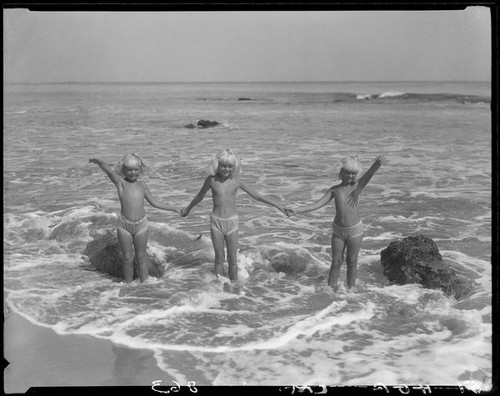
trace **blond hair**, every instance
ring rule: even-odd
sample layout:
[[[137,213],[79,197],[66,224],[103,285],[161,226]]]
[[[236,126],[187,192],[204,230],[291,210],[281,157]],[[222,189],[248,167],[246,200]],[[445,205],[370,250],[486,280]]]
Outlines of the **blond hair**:
[[[144,161],[140,156],[135,153],[131,152],[131,153],[126,154],[122,159],[117,165],[115,169],[115,170],[118,174],[123,175],[123,167],[125,166],[130,167],[137,166],[141,169],[140,170],[142,174],[145,170],[147,166]]]
[[[218,167],[220,162],[232,164],[234,166],[233,175],[238,175],[241,170],[241,164],[239,159],[236,155],[231,149],[226,148],[221,150],[218,154],[214,156],[208,165],[207,170],[208,174],[214,176],[217,174]]]
[[[362,169],[362,165],[358,157],[356,156],[348,156],[350,157],[346,157],[341,161],[340,166],[339,176],[340,178],[340,173],[343,169],[347,171],[353,172],[360,173]]]

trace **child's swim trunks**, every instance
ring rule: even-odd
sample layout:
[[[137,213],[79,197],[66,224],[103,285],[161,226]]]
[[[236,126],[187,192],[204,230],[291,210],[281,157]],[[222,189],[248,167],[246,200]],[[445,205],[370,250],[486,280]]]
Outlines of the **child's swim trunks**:
[[[146,215],[141,220],[135,221],[128,220],[121,212],[117,212],[117,229],[121,229],[127,232],[132,236],[134,236],[143,231],[146,231],[148,228],[148,223]]]
[[[225,219],[223,218],[219,218],[211,214],[210,219],[211,219],[210,223],[211,227],[214,231],[220,232],[221,234],[225,236],[229,235],[238,230],[238,217],[237,215],[230,218]]]
[[[336,237],[346,241],[354,237],[362,236],[364,232],[364,227],[361,221],[360,222],[352,226],[346,227],[341,227],[334,223],[333,224],[333,237]]]

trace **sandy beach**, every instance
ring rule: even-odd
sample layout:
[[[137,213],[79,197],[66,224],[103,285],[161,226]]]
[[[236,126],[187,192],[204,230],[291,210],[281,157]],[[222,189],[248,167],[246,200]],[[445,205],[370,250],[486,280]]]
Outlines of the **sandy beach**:
[[[13,393],[24,393],[31,387],[116,386],[150,386],[154,381],[161,380],[163,384],[171,383],[171,378],[157,367],[152,351],[136,350],[120,347],[104,340],[100,340],[89,336],[71,335],[59,335],[50,329],[35,325],[16,313],[8,312],[4,324],[4,357],[10,363],[4,371],[4,390],[6,394]]]

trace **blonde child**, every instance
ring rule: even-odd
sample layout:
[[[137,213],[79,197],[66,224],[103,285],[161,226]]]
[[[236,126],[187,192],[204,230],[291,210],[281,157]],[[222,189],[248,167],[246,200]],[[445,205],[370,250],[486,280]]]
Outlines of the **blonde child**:
[[[97,164],[107,175],[116,186],[121,205],[121,211],[117,213],[117,234],[123,255],[123,269],[124,279],[127,283],[133,281],[134,255],[137,260],[139,272],[139,276],[141,283],[149,277],[148,261],[146,253],[148,234],[148,223],[144,208],[144,198],[156,208],[175,212],[181,214],[180,210],[170,205],[162,203],[154,197],[145,183],[139,181],[138,177],[143,173],[145,165],[142,159],[134,153],[129,153],[124,156],[121,162],[122,177],[110,166],[100,159],[92,158],[88,162]]]
[[[215,274],[226,275],[223,264],[225,260],[225,246],[227,250],[227,259],[229,270],[229,277],[231,281],[236,281],[238,277],[237,257],[238,239],[238,217],[236,211],[236,193],[240,188],[256,200],[272,206],[285,213],[284,208],[280,205],[262,196],[243,183],[238,175],[240,171],[240,161],[230,149],[222,149],[209,164],[209,174],[199,192],[182,212],[182,216],[187,216],[190,212],[205,196],[208,191],[212,192],[213,207],[210,219],[211,237],[215,253]]]
[[[364,228],[359,213],[358,198],[364,188],[375,173],[385,161],[384,157],[379,156],[368,170],[358,179],[358,175],[361,170],[361,163],[357,157],[347,157],[342,160],[339,175],[341,183],[329,188],[325,195],[312,204],[296,208],[285,208],[287,214],[305,213],[319,209],[334,199],[336,213],[333,223],[332,244],[332,263],[327,284],[336,290],[344,251],[347,247],[347,288],[355,286],[357,275],[357,260],[363,237]]]

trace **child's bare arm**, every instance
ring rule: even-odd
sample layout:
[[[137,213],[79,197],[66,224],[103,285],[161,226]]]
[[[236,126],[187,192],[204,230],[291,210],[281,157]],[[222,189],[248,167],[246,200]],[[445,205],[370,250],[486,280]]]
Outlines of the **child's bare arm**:
[[[386,161],[384,157],[380,156],[378,156],[370,168],[363,174],[358,183],[358,188],[357,186],[359,193],[366,186],[371,179],[372,177],[382,164],[386,163]]]
[[[303,213],[314,211],[319,209],[324,206],[332,200],[334,196],[333,192],[333,188],[330,188],[322,197],[312,204],[293,209],[294,208],[287,208],[286,210],[290,213],[292,214]]]
[[[181,214],[183,217],[187,216],[194,206],[195,206],[200,202],[201,202],[210,188],[210,179],[211,178],[207,177],[202,187],[196,196],[195,196],[191,202],[185,209],[181,210]]]
[[[353,190],[349,196],[348,205],[352,207],[357,205],[359,197],[361,192],[371,179],[375,172],[379,169],[381,165],[386,163],[386,159],[382,156],[378,156],[372,165],[362,176],[359,180],[357,187]]]
[[[239,187],[248,194],[254,199],[276,208],[288,216],[288,215],[285,211],[284,207],[277,203],[265,197],[264,197],[254,190],[248,186],[244,184],[240,179],[239,181]]]
[[[176,212],[176,213],[181,214],[181,211],[173,206],[168,204],[166,204],[160,201],[153,195],[149,189],[149,187],[143,183],[145,191],[145,197],[148,202],[154,207],[160,209]]]
[[[112,182],[116,185],[118,185],[121,180],[121,177],[116,173],[112,167],[101,160],[96,158],[91,158],[90,160],[89,158],[89,163],[94,163],[98,165],[108,176]]]

